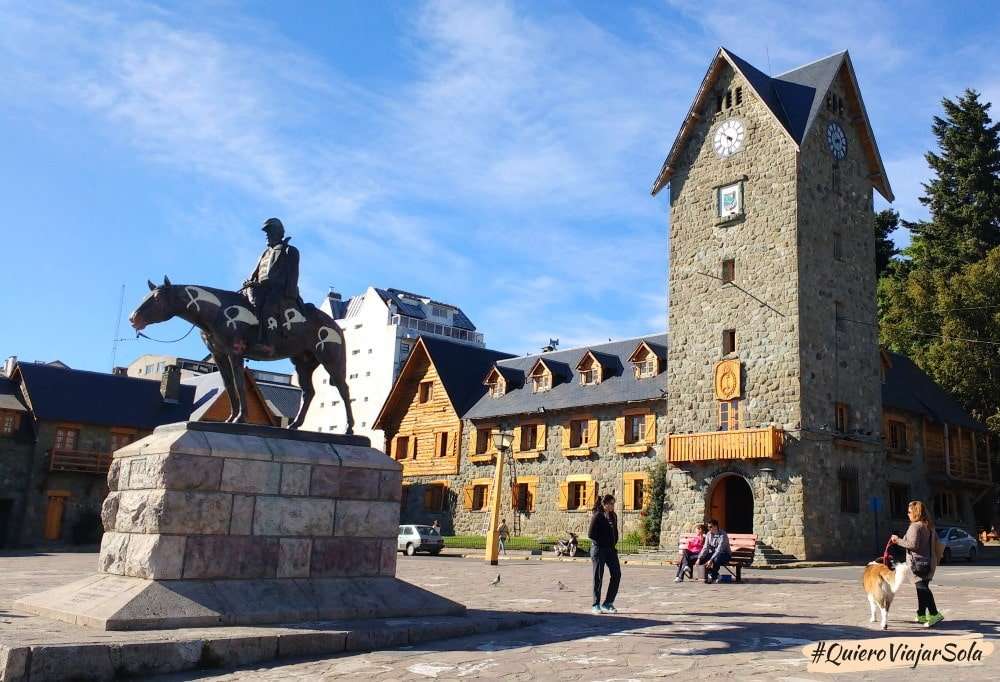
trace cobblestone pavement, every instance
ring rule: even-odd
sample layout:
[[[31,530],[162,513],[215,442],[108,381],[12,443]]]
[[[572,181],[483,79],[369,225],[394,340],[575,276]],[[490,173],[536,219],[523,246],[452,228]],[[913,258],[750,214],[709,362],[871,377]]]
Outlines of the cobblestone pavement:
[[[447,640],[421,646],[272,666],[161,677],[161,682],[195,678],[212,681],[361,679],[378,680],[470,679],[618,681],[675,677],[765,679],[772,681],[885,678],[885,673],[835,676],[808,673],[801,647],[820,640],[978,633],[1000,645],[1000,587],[962,584],[946,580],[935,588],[936,599],[947,620],[930,632],[912,622],[916,596],[910,584],[903,587],[890,614],[890,630],[885,634],[868,623],[868,605],[859,584],[840,571],[836,579],[802,575],[796,570],[746,572],[744,584],[672,583],[673,571],[666,567],[624,567],[617,615],[590,615],[590,571],[587,562],[508,562],[497,568],[470,559],[400,558],[398,576],[478,609],[546,613],[544,624],[509,632]],[[0,557],[0,621],[11,618],[7,608],[13,597],[29,592],[26,583],[41,589],[89,574],[94,564],[94,555],[64,555],[52,557]],[[978,666],[918,669],[919,677],[980,680],[1000,680],[1000,651]],[[488,586],[499,570],[501,581],[497,587]],[[909,670],[889,674],[912,675]]]

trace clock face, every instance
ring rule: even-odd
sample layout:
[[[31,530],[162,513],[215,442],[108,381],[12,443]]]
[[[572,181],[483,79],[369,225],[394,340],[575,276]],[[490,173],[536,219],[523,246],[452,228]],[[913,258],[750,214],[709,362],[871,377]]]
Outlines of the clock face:
[[[847,151],[847,143],[846,134],[839,124],[835,122],[831,122],[828,126],[827,131],[827,143],[832,154],[839,160],[845,158]]]
[[[739,119],[734,118],[721,123],[718,127],[714,136],[714,149],[717,155],[721,158],[726,158],[740,151],[743,147],[746,134],[745,124]]]

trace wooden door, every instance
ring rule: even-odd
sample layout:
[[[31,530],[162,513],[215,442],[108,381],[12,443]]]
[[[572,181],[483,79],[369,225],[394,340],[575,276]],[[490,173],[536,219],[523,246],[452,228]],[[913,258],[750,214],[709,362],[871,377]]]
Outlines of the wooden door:
[[[710,501],[708,518],[706,520],[716,519],[721,525],[726,523],[726,483],[724,478],[717,481],[714,487]]]
[[[61,536],[61,527],[65,507],[66,495],[50,495],[48,498],[44,534],[45,540],[59,540]]]

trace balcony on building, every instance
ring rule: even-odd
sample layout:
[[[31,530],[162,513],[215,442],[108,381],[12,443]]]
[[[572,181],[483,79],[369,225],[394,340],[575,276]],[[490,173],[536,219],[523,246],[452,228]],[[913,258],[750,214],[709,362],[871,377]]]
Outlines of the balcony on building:
[[[685,434],[676,433],[667,435],[667,461],[673,463],[703,461],[728,460],[781,459],[783,454],[784,431],[778,427],[770,426],[764,428],[735,430]]]
[[[50,471],[74,472],[101,475],[107,475],[114,454],[109,451],[70,449],[61,449],[53,448],[50,452]]]
[[[483,334],[450,325],[438,323],[398,314],[393,314],[389,320],[390,324],[412,332],[415,336],[423,334],[430,334],[449,338],[463,342],[482,346],[484,342]]]

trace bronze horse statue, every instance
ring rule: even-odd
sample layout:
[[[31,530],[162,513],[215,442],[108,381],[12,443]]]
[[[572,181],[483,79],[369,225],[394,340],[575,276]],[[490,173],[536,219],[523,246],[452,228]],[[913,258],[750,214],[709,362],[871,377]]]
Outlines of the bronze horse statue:
[[[244,423],[248,414],[243,367],[244,359],[263,360],[290,359],[295,368],[302,394],[299,410],[289,429],[301,427],[314,394],[313,373],[321,365],[328,373],[332,384],[336,385],[345,406],[347,421],[346,434],[353,433],[354,420],[348,386],[345,379],[346,354],[343,334],[332,318],[314,305],[298,303],[286,308],[280,320],[268,317],[267,324],[274,329],[268,346],[257,343],[259,322],[254,313],[254,307],[242,293],[194,285],[173,285],[166,276],[162,285],[148,284],[150,292],[128,319],[137,333],[149,325],[179,317],[199,328],[204,342],[210,351],[222,376],[231,407],[228,422]]]

